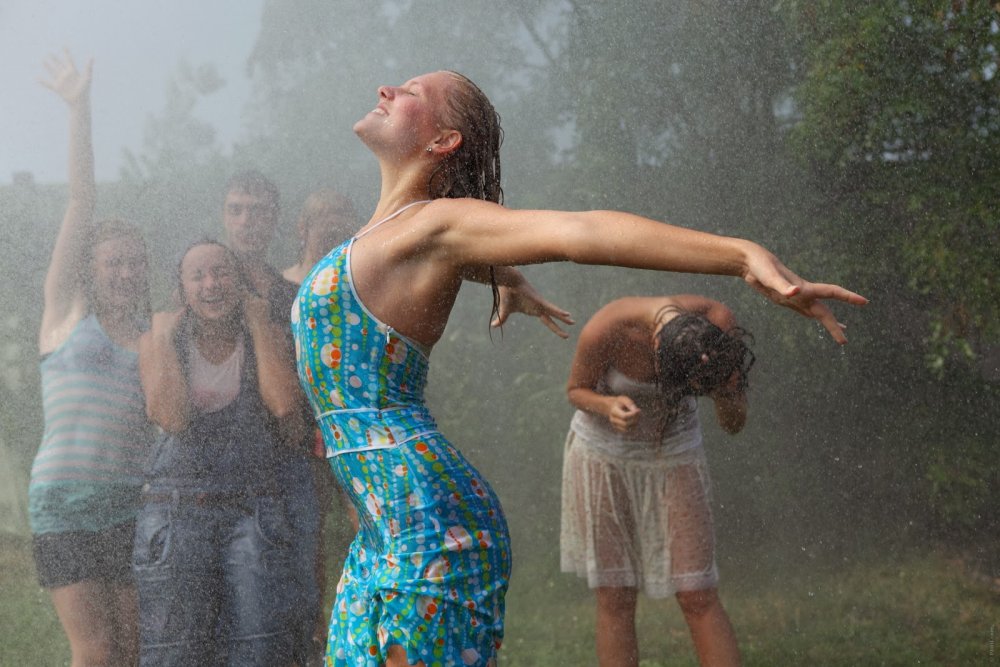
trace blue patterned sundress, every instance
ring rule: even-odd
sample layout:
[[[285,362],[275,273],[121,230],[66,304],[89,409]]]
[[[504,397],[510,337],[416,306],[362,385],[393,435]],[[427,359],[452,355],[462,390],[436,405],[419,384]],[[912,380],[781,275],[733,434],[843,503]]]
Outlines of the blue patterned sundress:
[[[476,469],[442,436],[423,401],[428,369],[427,351],[373,316],[359,299],[351,279],[350,262],[354,236],[321,260],[304,280],[292,310],[298,372],[322,432],[330,467],[357,508],[361,530],[352,544],[337,589],[327,648],[327,665],[376,667],[385,663],[388,645],[402,645],[411,664],[422,661],[428,666],[493,665],[503,634],[504,599],[510,576],[510,537],[498,498]]]

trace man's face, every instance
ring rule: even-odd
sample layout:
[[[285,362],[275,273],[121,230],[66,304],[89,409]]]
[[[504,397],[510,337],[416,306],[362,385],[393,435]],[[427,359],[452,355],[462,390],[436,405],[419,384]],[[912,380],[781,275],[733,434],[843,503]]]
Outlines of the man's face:
[[[233,190],[227,194],[224,205],[223,220],[229,246],[240,255],[260,256],[265,255],[275,233],[279,213],[272,199],[265,194],[254,194],[239,190]]]

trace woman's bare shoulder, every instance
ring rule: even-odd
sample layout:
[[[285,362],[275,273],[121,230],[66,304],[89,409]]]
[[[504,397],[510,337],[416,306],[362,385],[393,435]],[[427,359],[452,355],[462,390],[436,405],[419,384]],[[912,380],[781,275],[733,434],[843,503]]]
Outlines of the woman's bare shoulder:
[[[509,214],[510,210],[497,203],[471,198],[440,198],[432,201],[414,217],[429,222],[436,221],[443,224],[461,224],[473,222],[484,216],[495,217]]]

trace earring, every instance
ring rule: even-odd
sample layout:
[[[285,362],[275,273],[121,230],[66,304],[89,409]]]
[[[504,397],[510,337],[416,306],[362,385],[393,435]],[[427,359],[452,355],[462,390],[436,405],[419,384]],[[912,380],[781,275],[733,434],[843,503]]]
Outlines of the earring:
[[[433,148],[429,146],[425,148],[426,152],[432,152]]]

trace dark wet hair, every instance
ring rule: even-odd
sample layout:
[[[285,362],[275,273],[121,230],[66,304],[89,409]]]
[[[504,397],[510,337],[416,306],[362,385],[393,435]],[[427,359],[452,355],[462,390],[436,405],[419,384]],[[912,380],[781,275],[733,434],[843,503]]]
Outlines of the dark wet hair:
[[[90,308],[93,309],[96,303],[94,291],[94,279],[92,265],[94,248],[101,243],[122,239],[134,241],[141,245],[148,267],[149,259],[148,247],[143,234],[138,226],[118,218],[108,218],[97,222],[95,229],[86,250],[86,256],[82,271],[81,278]],[[134,315],[147,321],[151,314],[151,304],[149,282],[147,278],[145,291],[140,297],[136,305]]]
[[[738,390],[745,391],[748,386],[748,374],[755,361],[755,357],[749,346],[753,341],[752,334],[737,326],[724,331],[702,315],[688,312],[680,312],[662,326],[657,334],[656,365],[656,376],[659,389],[674,403],[689,395],[706,395],[725,385],[736,372],[738,375]]]
[[[448,70],[456,84],[450,88],[442,121],[450,128],[459,132],[462,137],[461,145],[439,162],[431,174],[428,185],[431,198],[473,198],[503,204],[503,193],[501,182],[500,151],[504,136],[499,115],[488,98],[479,87],[464,75]]]
[[[446,70],[453,78],[455,85],[450,88],[442,121],[450,128],[458,131],[462,137],[461,145],[438,163],[429,178],[428,188],[431,198],[473,198],[503,204],[504,193],[501,184],[500,150],[504,136],[499,114],[483,91],[467,77],[457,72]],[[499,296],[494,267],[490,266],[490,283],[493,299],[491,320],[499,314]]]
[[[257,170],[246,170],[233,175],[227,182],[224,195],[234,192],[241,192],[253,195],[267,197],[276,212],[279,208],[280,200],[279,190],[273,182]]]

